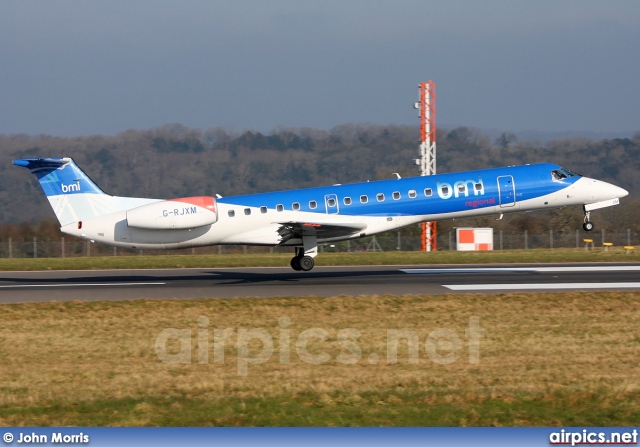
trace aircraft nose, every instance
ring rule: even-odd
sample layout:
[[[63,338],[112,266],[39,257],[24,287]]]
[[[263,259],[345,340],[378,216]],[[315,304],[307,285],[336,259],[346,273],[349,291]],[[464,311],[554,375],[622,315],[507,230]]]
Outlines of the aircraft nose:
[[[606,199],[613,198],[620,198],[624,197],[628,195],[628,191],[622,188],[612,184],[605,182],[600,181],[596,186],[599,191],[599,195],[608,198]]]
[[[628,195],[628,191],[622,188],[618,187],[616,188],[619,190],[618,197],[624,197]]]
[[[615,185],[599,180],[583,177],[580,184],[585,188],[587,203],[590,202],[596,202],[609,200],[624,197],[628,195],[628,191]]]

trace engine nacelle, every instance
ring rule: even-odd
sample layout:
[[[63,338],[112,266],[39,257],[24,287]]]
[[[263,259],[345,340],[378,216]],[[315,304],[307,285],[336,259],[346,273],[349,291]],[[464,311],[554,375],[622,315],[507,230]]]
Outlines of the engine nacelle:
[[[157,202],[135,208],[127,211],[127,226],[136,228],[164,230],[171,229],[187,229],[200,227],[213,224],[217,221],[217,214],[214,197],[203,196],[195,197],[179,198]]]

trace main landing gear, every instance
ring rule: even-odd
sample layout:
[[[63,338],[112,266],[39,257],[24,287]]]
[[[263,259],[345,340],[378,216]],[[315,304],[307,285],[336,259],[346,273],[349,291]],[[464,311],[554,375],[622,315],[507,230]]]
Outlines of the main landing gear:
[[[590,211],[586,211],[585,209],[585,215],[584,219],[583,228],[585,231],[591,231],[594,229],[594,225],[590,220]]]
[[[293,269],[297,271],[309,271],[313,268],[315,263],[313,258],[310,256],[305,256],[303,252],[302,255],[297,254],[299,250],[302,251],[302,248],[296,248],[296,256],[293,257],[290,264]]]
[[[317,239],[315,235],[302,235],[303,247],[295,247],[295,255],[291,260],[290,264],[293,269],[297,271],[309,271],[313,269],[315,263],[313,258],[317,255]]]

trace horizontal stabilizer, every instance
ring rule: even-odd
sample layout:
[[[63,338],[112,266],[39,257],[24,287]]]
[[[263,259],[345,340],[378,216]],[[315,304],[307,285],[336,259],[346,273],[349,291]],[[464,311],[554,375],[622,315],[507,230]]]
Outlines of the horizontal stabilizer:
[[[56,196],[78,194],[105,194],[74,162],[71,158],[34,158],[32,159],[24,159],[14,160],[13,164],[19,166],[28,168],[38,179],[47,197]]]
[[[14,160],[13,164],[17,166],[25,167],[31,170],[42,169],[55,169],[66,164],[72,160],[69,158],[33,158],[31,159],[22,159]]]

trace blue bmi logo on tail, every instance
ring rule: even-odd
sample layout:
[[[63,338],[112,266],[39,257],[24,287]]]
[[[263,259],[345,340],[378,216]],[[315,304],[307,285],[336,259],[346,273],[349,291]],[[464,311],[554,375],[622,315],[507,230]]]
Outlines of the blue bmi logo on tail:
[[[14,160],[14,165],[26,167],[36,176],[50,203],[62,227],[69,224],[84,221],[119,211],[130,209],[157,201],[157,199],[144,199],[112,196],[105,193],[81,170],[71,158],[35,158]]]
[[[55,214],[62,226],[102,215],[113,211],[112,203],[113,198],[102,191],[75,163],[71,158],[38,158],[34,159],[21,159],[13,161],[14,165],[26,167],[36,176],[52,207]]]
[[[20,159],[13,162],[14,165],[26,167],[32,171],[37,177],[45,193],[48,197],[66,194],[77,194],[81,193],[96,194],[105,194],[75,163],[71,158],[45,158],[43,159]]]

